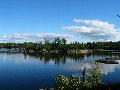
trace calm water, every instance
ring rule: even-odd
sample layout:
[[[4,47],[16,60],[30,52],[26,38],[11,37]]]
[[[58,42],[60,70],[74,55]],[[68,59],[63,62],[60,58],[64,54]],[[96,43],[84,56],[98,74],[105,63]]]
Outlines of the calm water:
[[[0,90],[38,90],[39,88],[52,87],[54,84],[55,76],[56,78],[59,74],[63,74],[67,76],[68,76],[72,74],[81,74],[81,71],[85,65],[89,71],[90,67],[91,68],[94,63],[94,60],[106,57],[113,56],[120,56],[120,53],[114,52],[106,52],[100,53],[99,51],[99,53],[87,55],[69,55],[71,56],[65,55],[30,55],[18,54],[0,53]],[[120,64],[113,64],[109,65],[105,64],[100,64],[100,69],[103,76],[103,80],[105,83],[109,83],[120,82]]]

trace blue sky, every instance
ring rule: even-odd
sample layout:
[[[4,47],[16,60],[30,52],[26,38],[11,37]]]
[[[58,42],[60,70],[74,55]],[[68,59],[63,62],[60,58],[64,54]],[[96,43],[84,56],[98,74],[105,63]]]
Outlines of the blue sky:
[[[0,34],[1,40],[0,38],[1,43],[3,41],[7,42],[12,41],[19,41],[32,40],[36,39],[36,41],[40,41],[36,38],[41,39],[39,40],[43,39],[47,36],[53,37],[53,38],[58,36],[62,37],[63,36],[69,38],[74,41],[75,40],[82,42],[90,41],[109,40],[114,40],[118,41],[120,36],[116,37],[118,35],[120,26],[120,19],[115,15],[119,14],[120,16],[120,0],[0,0]],[[108,25],[105,27],[98,26],[98,24],[96,27],[95,23],[99,24],[100,22],[104,26],[107,21]],[[114,29],[106,28],[106,27],[110,27],[109,26]],[[85,20],[90,23],[85,23]],[[109,31],[109,32],[106,36],[107,31]],[[41,35],[45,34],[45,37]],[[103,29],[105,30],[103,32],[102,28]],[[84,25],[84,30],[83,28]],[[98,32],[100,33],[95,33]]]

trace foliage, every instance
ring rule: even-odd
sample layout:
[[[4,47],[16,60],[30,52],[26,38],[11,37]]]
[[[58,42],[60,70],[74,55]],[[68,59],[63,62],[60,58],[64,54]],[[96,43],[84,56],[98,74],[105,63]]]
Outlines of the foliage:
[[[79,77],[73,75],[70,77],[66,77],[62,75],[60,75],[56,78],[56,82],[55,89],[58,90],[79,90],[77,89],[81,88],[82,82]]]
[[[55,50],[56,50],[63,53],[63,52],[65,53],[69,50],[74,50],[75,52],[80,50],[87,49],[94,50],[98,49],[113,50],[120,50],[120,41],[116,42],[110,42],[112,41],[108,42],[89,42],[85,43],[81,42],[78,42],[74,41],[76,42],[67,43],[67,40],[64,38],[58,38],[60,37],[56,38],[55,39],[54,41],[44,40],[44,42],[41,42],[43,41],[33,43],[33,42],[16,43],[9,43],[11,42],[5,43],[0,43],[0,48],[5,48],[9,49],[14,48],[19,48],[20,50],[24,50],[26,52],[34,51],[35,52],[45,52],[43,51],[50,52],[55,52]]]
[[[58,90],[85,90],[92,89],[101,85],[102,84],[101,79],[101,74],[99,70],[99,65],[97,64],[95,64],[92,69],[90,74],[89,75],[89,79],[84,81],[83,83],[82,79],[81,81],[79,76],[74,76],[74,75],[70,77],[66,77],[62,75],[60,75],[56,78],[55,89]]]
[[[98,63],[94,63],[96,64],[94,65],[91,71],[91,75],[90,78],[93,86],[98,86],[96,85],[102,84],[101,77],[101,72],[100,72]]]

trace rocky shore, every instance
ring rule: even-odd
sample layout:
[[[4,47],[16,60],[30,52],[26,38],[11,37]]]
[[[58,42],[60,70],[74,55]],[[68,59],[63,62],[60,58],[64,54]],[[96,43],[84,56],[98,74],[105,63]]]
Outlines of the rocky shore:
[[[45,50],[38,51],[32,50],[28,50],[16,48],[8,49],[2,48],[1,50],[0,48],[0,52],[4,52],[15,53],[61,53],[74,54],[88,54],[93,52],[94,51],[87,49],[89,50],[69,50],[65,51],[57,50],[53,50],[49,51]]]

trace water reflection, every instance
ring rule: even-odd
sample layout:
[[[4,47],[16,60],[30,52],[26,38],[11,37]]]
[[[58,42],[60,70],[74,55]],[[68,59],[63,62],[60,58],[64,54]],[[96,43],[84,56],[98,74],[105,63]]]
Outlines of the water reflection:
[[[84,65],[87,69],[88,69],[92,68],[93,64],[94,66],[95,60],[107,57],[112,57],[114,56],[119,57],[120,55],[120,53],[118,52],[97,52],[95,53],[89,54],[83,55],[85,54],[71,54],[73,55],[65,54],[26,54],[10,53],[1,53],[0,56],[2,55],[2,60],[7,59],[8,57],[6,56],[11,56],[9,57],[8,61],[11,57],[11,60],[15,60],[18,63],[23,62],[21,63],[25,62],[27,63],[29,59],[33,60],[37,60],[43,62],[45,64],[63,64],[65,65],[61,65],[63,69],[68,70],[81,70]],[[102,74],[108,75],[107,74],[110,72],[114,72],[116,67],[120,66],[119,65],[118,63],[118,65],[114,64],[100,64]]]
[[[70,59],[74,61],[82,62],[84,60],[85,56],[90,56],[90,55],[76,54],[71,55],[67,54],[26,54],[32,57],[36,58],[41,61],[44,61],[45,64],[51,62],[49,61],[53,61],[55,65],[56,64],[66,64],[66,61]]]
[[[96,53],[84,55],[82,54],[75,54],[71,55],[65,54],[31,54],[13,53],[0,53],[0,90],[2,86],[8,87],[13,90],[15,90],[17,89],[13,87],[15,86],[19,89],[22,85],[23,86],[22,90],[27,90],[23,88],[28,88],[26,89],[30,90],[30,88],[34,88],[31,90],[38,90],[38,88],[51,87],[54,83],[54,78],[60,74],[63,74],[68,76],[72,74],[80,74],[84,66],[86,67],[88,71],[91,69],[95,62],[95,60],[107,57],[116,56],[120,56],[120,53],[112,52],[96,52]],[[104,64],[100,64],[100,70],[103,75],[103,80],[105,81],[109,81],[113,82],[116,81],[120,81],[120,78],[115,76],[119,76],[120,75],[119,70],[120,72],[120,64]],[[8,85],[6,85],[7,82],[11,83]],[[120,63],[120,61],[118,62]],[[112,77],[112,81],[111,79]],[[17,82],[19,83],[16,83]]]
[[[105,51],[107,52],[98,52],[91,54],[83,55],[85,54],[77,54],[71,55],[63,54],[65,55],[57,54],[46,54],[48,55],[44,54],[38,54],[32,55],[34,54],[29,54],[29,56],[36,58],[39,60],[42,60],[45,64],[51,62],[51,61],[55,63],[53,64],[64,64],[66,65],[62,65],[62,68],[65,70],[79,71],[77,70],[81,71],[84,66],[89,70],[90,69],[91,69],[95,62],[94,62],[95,60],[107,57],[119,57],[120,55],[120,53],[119,52],[115,52],[111,51],[113,52],[109,52]],[[107,75],[110,73],[116,72],[115,71],[116,67],[119,67],[119,63],[118,65],[114,64],[100,64],[100,70],[102,74]],[[71,63],[69,65],[69,62],[73,62]]]
[[[104,57],[102,56],[107,57],[111,57],[115,56],[117,56],[115,57],[120,56],[120,52],[114,51],[108,51],[110,52],[106,51],[100,51],[102,52],[98,52],[94,53],[95,56],[99,56]]]

